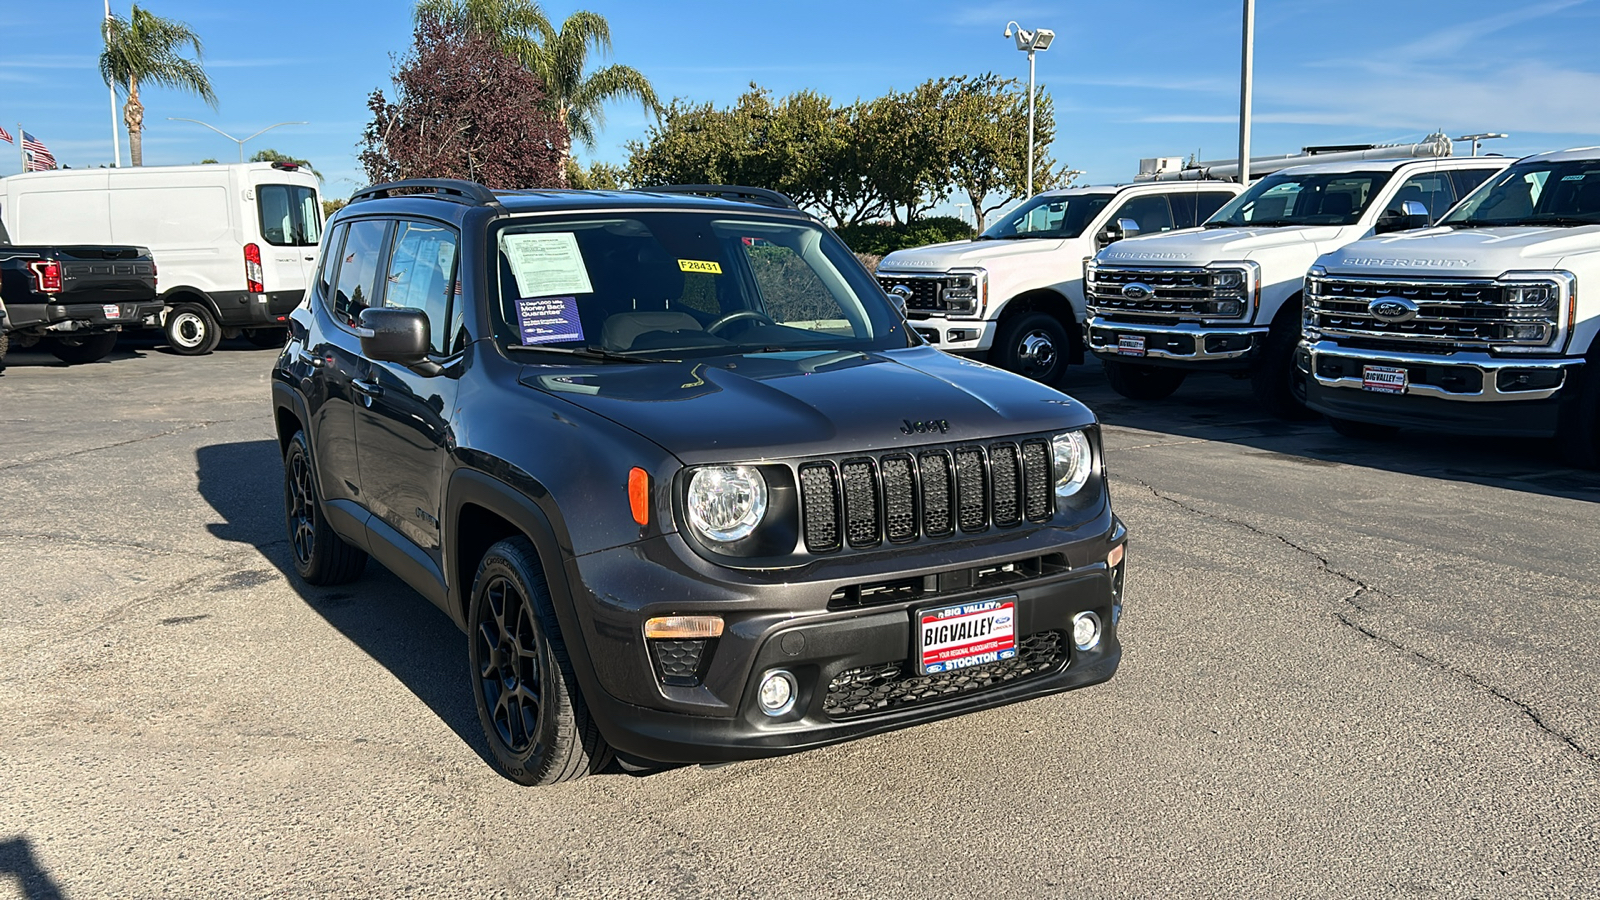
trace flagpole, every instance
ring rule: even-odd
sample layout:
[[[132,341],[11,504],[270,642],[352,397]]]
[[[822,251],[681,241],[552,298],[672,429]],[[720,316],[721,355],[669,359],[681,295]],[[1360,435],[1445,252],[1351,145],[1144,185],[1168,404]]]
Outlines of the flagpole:
[[[114,82],[107,85],[110,98],[110,113],[111,129],[113,140],[113,154],[112,167],[120,167],[120,141],[117,117],[117,106]],[[105,0],[105,9],[107,22],[111,21],[111,12],[109,6],[109,0]]]
[[[25,174],[28,170],[26,151],[23,147],[23,130],[20,121],[17,125],[17,132],[16,139],[19,152],[19,156],[22,166],[22,170]]]

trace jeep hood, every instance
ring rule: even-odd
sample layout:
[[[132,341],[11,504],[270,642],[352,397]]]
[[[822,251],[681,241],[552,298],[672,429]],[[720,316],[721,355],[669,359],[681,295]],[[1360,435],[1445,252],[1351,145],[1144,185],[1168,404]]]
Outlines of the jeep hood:
[[[1095,416],[1082,404],[1046,386],[995,368],[924,347],[883,352],[869,351],[761,353],[671,363],[525,366],[520,382],[601,415],[661,445],[688,464],[743,461],[852,452],[880,452],[895,448],[1060,430],[1092,424]],[[906,425],[947,422],[947,431],[937,424],[906,434]]]
[[[1120,241],[1101,251],[1097,258],[1100,263],[1131,265],[1201,265],[1220,260],[1247,260],[1264,251],[1302,247],[1310,251],[1317,242],[1333,239],[1340,230],[1338,226],[1287,226],[1268,228],[1235,228],[1191,229],[1163,234],[1141,236]]]
[[[1392,274],[1411,275],[1450,276],[1495,277],[1514,270],[1547,270],[1561,267],[1564,260],[1577,254],[1600,252],[1600,225],[1575,227],[1434,228],[1360,240],[1321,257],[1317,263],[1332,271],[1348,274]]]
[[[1065,239],[1051,238],[1031,238],[1011,240],[960,241],[896,251],[886,255],[878,267],[880,272],[923,273],[935,273],[957,268],[982,266],[992,261],[1055,251],[1065,244]]]

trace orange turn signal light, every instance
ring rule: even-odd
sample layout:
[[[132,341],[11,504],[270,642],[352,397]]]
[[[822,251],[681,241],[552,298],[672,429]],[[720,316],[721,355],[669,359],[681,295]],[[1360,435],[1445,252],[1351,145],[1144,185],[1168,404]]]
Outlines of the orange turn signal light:
[[[1122,563],[1125,555],[1125,544],[1120,544],[1112,549],[1108,555],[1107,560],[1107,564],[1108,568],[1113,568]]]
[[[724,623],[720,616],[667,616],[648,619],[645,625],[645,637],[650,638],[681,639],[702,639],[719,637],[723,632]]]
[[[632,515],[637,524],[644,526],[649,524],[649,474],[640,468],[635,467],[630,470],[628,484],[628,494]]]

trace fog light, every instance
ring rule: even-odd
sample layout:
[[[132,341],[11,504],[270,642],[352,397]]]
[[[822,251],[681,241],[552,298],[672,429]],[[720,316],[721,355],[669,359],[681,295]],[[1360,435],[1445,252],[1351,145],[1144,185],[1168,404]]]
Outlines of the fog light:
[[[789,712],[794,706],[797,693],[797,686],[793,675],[785,671],[780,670],[767,673],[761,683],[758,694],[758,703],[765,714],[776,717]]]
[[[1091,611],[1086,611],[1073,616],[1073,641],[1076,648],[1080,651],[1088,651],[1093,649],[1099,644],[1102,634],[1102,626],[1101,621],[1097,614]]]

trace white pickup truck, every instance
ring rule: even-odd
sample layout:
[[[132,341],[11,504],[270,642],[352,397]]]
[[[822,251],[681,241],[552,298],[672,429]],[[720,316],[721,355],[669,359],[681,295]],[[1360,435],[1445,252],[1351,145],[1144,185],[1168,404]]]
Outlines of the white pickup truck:
[[[1427,226],[1476,186],[1511,163],[1500,157],[1466,158],[1363,160],[1318,163],[1283,169],[1260,180],[1205,222],[1203,229],[1126,239],[1101,251],[1086,267],[1089,349],[1103,361],[1113,389],[1132,399],[1160,399],[1176,391],[1189,371],[1221,371],[1251,377],[1255,395],[1267,413],[1289,419],[1306,415],[1292,388],[1293,356],[1300,337],[1302,288],[1306,272],[1318,256],[1368,236]]]
[[[975,239],[890,252],[875,272],[883,288],[904,303],[913,328],[936,347],[950,352],[971,354],[988,351],[990,363],[1050,384],[1071,364],[1082,362],[1084,306],[1081,280],[1084,262],[1110,243],[1128,235],[1192,228],[1242,191],[1241,185],[1218,181],[1193,182],[1149,182],[1118,186],[1069,188],[1041,193],[1005,214]]]
[[[1403,426],[1450,433],[1558,437],[1564,455],[1574,464],[1600,468],[1600,257],[1600,147],[1532,155],[1493,177],[1431,229],[1360,241],[1321,256],[1307,278],[1304,330],[1297,360],[1308,406],[1326,415],[1336,430],[1351,437],[1381,437]]]

